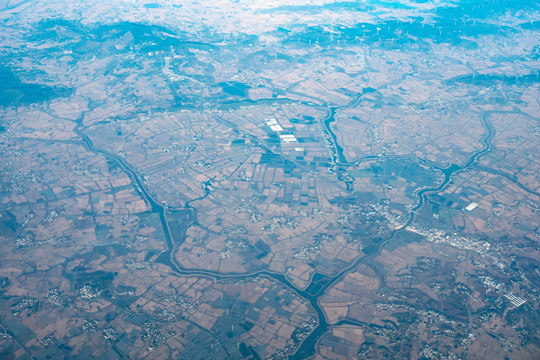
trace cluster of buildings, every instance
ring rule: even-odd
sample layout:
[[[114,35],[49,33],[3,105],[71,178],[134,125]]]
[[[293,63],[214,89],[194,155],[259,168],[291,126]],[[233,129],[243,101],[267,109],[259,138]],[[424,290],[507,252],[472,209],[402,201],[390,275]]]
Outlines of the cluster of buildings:
[[[271,130],[277,133],[282,141],[286,143],[293,143],[298,141],[295,136],[294,134],[283,134],[284,130],[280,124],[279,124],[275,118],[266,118],[265,121],[266,125],[270,127]]]
[[[511,292],[508,292],[504,294],[504,298],[505,296],[514,306],[518,307],[524,304],[527,301],[515,295]]]

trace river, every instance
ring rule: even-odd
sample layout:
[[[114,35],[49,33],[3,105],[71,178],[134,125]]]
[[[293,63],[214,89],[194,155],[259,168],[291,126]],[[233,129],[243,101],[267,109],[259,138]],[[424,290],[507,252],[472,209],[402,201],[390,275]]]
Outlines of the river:
[[[415,212],[424,204],[426,194],[439,191],[448,184],[455,173],[466,170],[473,165],[478,158],[491,150],[495,131],[488,118],[490,114],[498,111],[485,111],[481,117],[481,122],[486,132],[481,141],[484,148],[472,154],[468,160],[462,165],[455,164],[442,168],[426,160],[394,155],[385,158],[400,159],[413,159],[430,165],[444,174],[444,181],[433,187],[423,189],[417,193],[418,202],[411,212],[408,221],[399,228],[394,230],[389,236],[376,244],[376,248],[368,254],[358,258],[334,276],[323,276],[319,279],[314,280],[306,290],[302,290],[293,285],[284,274],[263,270],[250,273],[226,274],[210,271],[185,269],[178,264],[174,256],[175,244],[171,235],[171,231],[168,223],[167,214],[173,211],[186,211],[186,230],[197,216],[196,209],[189,205],[180,209],[170,209],[153,198],[138,174],[123,158],[104,150],[96,148],[91,140],[82,130],[83,126],[84,112],[76,122],[75,132],[84,142],[86,149],[91,152],[102,155],[116,162],[128,175],[139,192],[151,207],[153,213],[158,213],[168,250],[159,255],[158,261],[167,265],[175,272],[180,275],[191,276],[204,276],[219,280],[226,279],[235,279],[239,280],[250,279],[261,275],[269,277],[285,286],[310,303],[318,318],[318,324],[314,329],[300,344],[295,353],[290,355],[290,359],[305,359],[315,354],[317,343],[324,333],[328,331],[330,326],[319,303],[320,298],[324,295],[327,289],[361,264],[370,266],[373,259],[378,256],[385,245],[393,240],[398,233],[406,231],[406,227],[414,221]],[[338,173],[346,171],[347,167],[368,159],[382,159],[386,157],[369,155],[351,162],[347,161],[343,153],[343,149],[338,143],[338,139],[331,127],[331,123],[335,121],[335,116],[338,111],[354,106],[360,101],[365,91],[344,107],[327,107],[330,114],[321,122],[333,149],[334,164]],[[359,326],[364,323],[344,320],[337,324],[355,324]],[[381,273],[374,269],[379,276],[384,281]]]

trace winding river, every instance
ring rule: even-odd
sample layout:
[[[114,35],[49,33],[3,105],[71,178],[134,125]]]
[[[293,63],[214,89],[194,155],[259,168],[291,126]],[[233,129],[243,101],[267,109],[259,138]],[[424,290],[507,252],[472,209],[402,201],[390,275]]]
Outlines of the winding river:
[[[446,187],[455,173],[466,170],[472,166],[479,157],[491,151],[495,131],[489,119],[489,115],[498,111],[485,111],[481,117],[481,122],[485,130],[485,134],[481,141],[484,148],[472,154],[468,160],[462,165],[453,164],[445,168],[441,168],[435,164],[423,159],[412,158],[405,156],[366,156],[351,162],[347,161],[343,153],[343,149],[338,143],[337,137],[331,127],[337,112],[355,105],[361,100],[362,92],[351,103],[343,107],[328,107],[329,113],[327,117],[322,120],[323,128],[332,148],[334,163],[338,173],[345,172],[347,167],[369,159],[412,159],[429,165],[444,174],[444,180],[436,186],[423,189],[417,193],[418,201],[410,214],[408,221],[402,226],[396,229],[385,239],[377,243],[372,251],[358,258],[347,267],[334,276],[323,276],[313,281],[307,289],[303,290],[296,287],[288,280],[284,274],[263,270],[251,273],[225,274],[212,271],[186,269],[179,265],[175,259],[174,252],[176,244],[173,240],[168,222],[167,213],[182,211],[186,215],[185,231],[197,216],[196,209],[188,205],[180,209],[171,209],[155,200],[152,196],[139,175],[122,157],[95,147],[92,141],[83,131],[84,112],[76,122],[75,133],[82,139],[87,150],[94,153],[102,155],[116,162],[128,175],[139,192],[150,205],[153,212],[159,215],[168,250],[160,255],[157,261],[168,265],[176,274],[190,276],[194,275],[210,277],[217,280],[226,279],[236,279],[240,280],[253,278],[262,275],[269,277],[282,284],[310,303],[318,318],[318,324],[314,329],[300,344],[295,353],[290,355],[290,359],[305,359],[315,354],[318,341],[330,328],[319,301],[327,289],[361,264],[371,266],[371,261],[379,255],[383,247],[394,239],[396,235],[404,231],[414,220],[415,212],[423,206],[427,194],[438,191]],[[355,321],[342,320],[338,324],[350,324],[362,326],[367,324]],[[381,278],[383,276],[374,269]]]

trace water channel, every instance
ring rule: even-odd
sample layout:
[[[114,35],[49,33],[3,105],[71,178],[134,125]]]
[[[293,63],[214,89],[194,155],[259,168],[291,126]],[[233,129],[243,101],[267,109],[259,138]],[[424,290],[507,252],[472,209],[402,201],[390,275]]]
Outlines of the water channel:
[[[138,191],[151,206],[152,212],[158,213],[168,249],[160,255],[157,261],[168,265],[175,272],[180,275],[191,276],[206,276],[217,280],[226,279],[236,279],[240,280],[249,279],[263,275],[271,278],[285,286],[310,303],[318,318],[318,324],[314,329],[300,344],[295,353],[290,355],[290,359],[298,360],[307,358],[315,354],[318,341],[330,328],[319,301],[327,289],[361,264],[370,265],[370,261],[380,254],[381,249],[414,221],[415,211],[422,207],[426,194],[443,189],[450,181],[453,174],[471,167],[479,157],[491,150],[495,131],[488,118],[490,114],[498,111],[485,111],[481,117],[481,122],[485,130],[485,134],[482,139],[483,148],[475,153],[462,165],[453,164],[445,168],[441,168],[434,164],[422,159],[414,159],[429,164],[444,174],[444,180],[437,186],[424,189],[418,192],[418,202],[412,210],[408,220],[404,225],[394,231],[385,239],[377,243],[375,249],[358,258],[347,267],[334,276],[322,276],[315,278],[306,290],[297,289],[283,274],[262,270],[251,273],[237,274],[224,274],[211,271],[185,269],[176,262],[174,258],[175,244],[173,240],[167,218],[167,213],[182,211],[186,215],[185,231],[197,216],[196,208],[189,206],[179,209],[170,209],[153,198],[138,174],[123,158],[104,150],[96,148],[89,137],[82,130],[83,126],[84,112],[76,122],[75,133],[82,138],[87,150],[113,160],[128,174]],[[343,153],[343,149],[338,143],[337,137],[331,128],[330,124],[335,121],[335,116],[338,111],[354,106],[361,100],[361,93],[348,105],[344,107],[327,107],[330,113],[323,121],[325,131],[332,144],[334,161],[338,172],[361,161],[369,159],[384,159],[380,156],[367,156],[352,162],[347,161]],[[356,321],[343,320],[337,324],[353,324],[358,326],[367,325]],[[403,158],[399,156],[391,156],[387,158]]]

